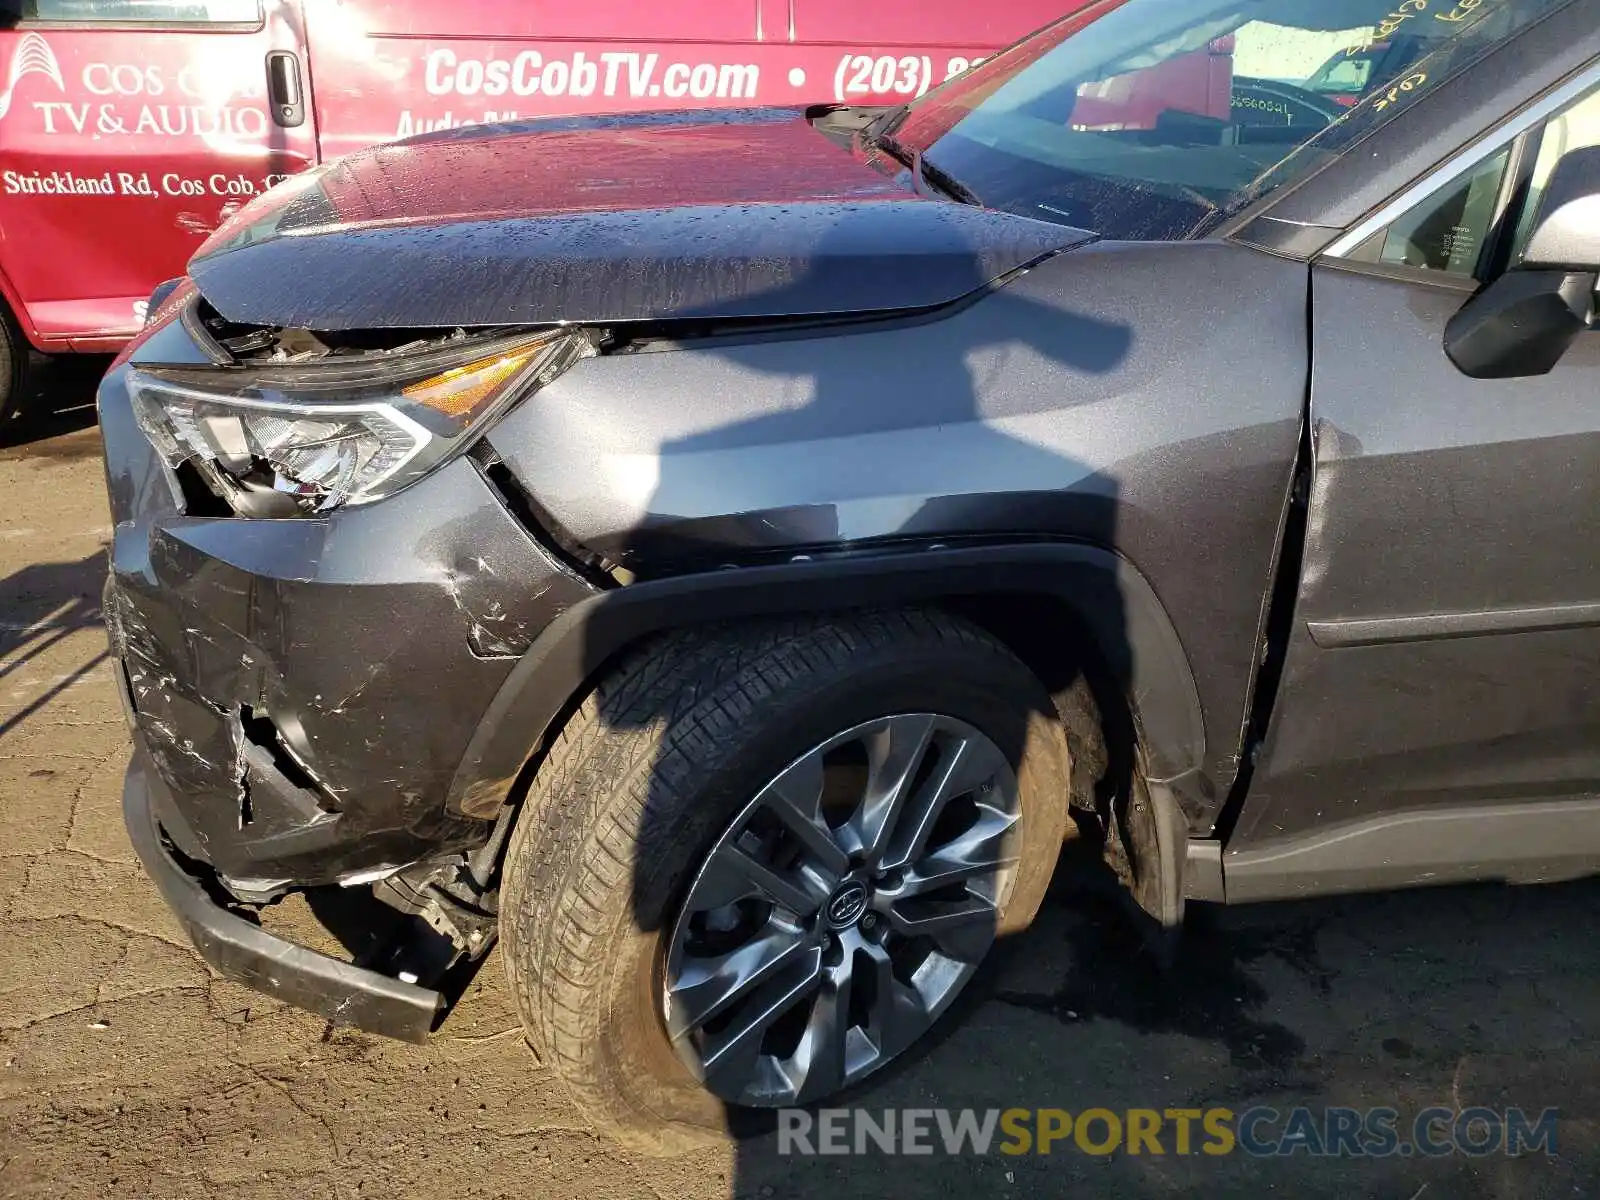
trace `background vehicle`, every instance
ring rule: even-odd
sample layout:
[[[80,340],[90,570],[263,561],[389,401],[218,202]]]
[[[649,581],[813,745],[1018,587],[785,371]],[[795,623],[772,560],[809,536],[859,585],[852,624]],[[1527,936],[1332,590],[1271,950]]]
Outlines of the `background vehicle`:
[[[1161,946],[1191,900],[1233,902],[1478,879],[1548,881],[1600,870],[1600,589],[1596,297],[1600,276],[1600,0],[1504,0],[1429,17],[1426,51],[1346,108],[1280,82],[1327,59],[1329,28],[1361,47],[1388,21],[1388,0],[1264,0],[1216,7],[1133,0],[1069,19],[911,105],[555,121],[492,131],[442,130],[301,174],[218,230],[99,392],[116,542],[104,605],[135,732],[124,807],[138,856],[218,968],[335,1018],[421,1039],[442,1011],[441,968],[480,956],[497,930],[527,1032],[589,1110],[622,1129],[717,1121],[728,1106],[824,1099],[922,1042],[995,942],[1029,924],[1065,842],[1074,843]],[[398,962],[338,963],[269,935],[239,913],[293,890],[335,884],[416,918]],[[1201,112],[1170,92],[1172,64],[1234,38],[1232,100],[1276,92],[1303,108]],[[1077,122],[1079,98],[1154,119]]]
[[[13,414],[32,348],[52,352],[116,350],[138,329],[153,285],[181,272],[183,264],[226,215],[282,178],[346,151],[418,132],[553,114],[879,100],[916,96],[1084,0],[1008,0],[977,6],[949,0],[704,0],[667,4],[636,0],[534,5],[500,0],[6,0],[0,6],[0,301],[0,421]]]

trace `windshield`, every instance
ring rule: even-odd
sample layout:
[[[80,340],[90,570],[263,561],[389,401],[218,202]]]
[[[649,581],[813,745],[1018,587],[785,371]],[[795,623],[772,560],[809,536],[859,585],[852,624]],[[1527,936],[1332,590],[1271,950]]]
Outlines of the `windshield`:
[[[886,133],[988,206],[1077,226],[1117,240],[1171,240],[1202,235],[1230,213],[1272,191],[1305,177],[1426,93],[1567,0],[1106,0],[1027,39],[913,104],[888,126]]]

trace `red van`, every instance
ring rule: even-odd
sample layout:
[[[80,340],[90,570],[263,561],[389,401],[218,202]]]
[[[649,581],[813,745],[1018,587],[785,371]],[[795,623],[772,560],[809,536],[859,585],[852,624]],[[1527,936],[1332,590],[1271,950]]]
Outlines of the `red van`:
[[[1087,0],[690,0],[590,0],[575,5],[528,0],[0,0],[0,421],[14,413],[28,359],[26,344],[47,352],[115,350],[138,329],[152,285],[177,273],[200,242],[232,209],[286,175],[350,150],[422,131],[541,115],[666,108],[897,101],[912,97]]]

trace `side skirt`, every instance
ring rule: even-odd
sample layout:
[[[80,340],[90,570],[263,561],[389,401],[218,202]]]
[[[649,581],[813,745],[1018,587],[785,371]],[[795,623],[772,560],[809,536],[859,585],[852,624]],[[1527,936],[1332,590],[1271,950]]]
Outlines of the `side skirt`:
[[[1389,814],[1231,852],[1218,840],[1189,840],[1184,878],[1188,898],[1232,904],[1468,882],[1542,883],[1574,879],[1600,873],[1600,796],[1573,800],[1507,803]]]

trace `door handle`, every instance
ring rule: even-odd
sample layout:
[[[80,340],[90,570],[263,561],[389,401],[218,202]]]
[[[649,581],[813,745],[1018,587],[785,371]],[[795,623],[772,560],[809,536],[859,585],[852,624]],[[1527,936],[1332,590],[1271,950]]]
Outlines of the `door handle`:
[[[267,95],[273,118],[280,127],[290,128],[300,126],[305,121],[305,108],[299,63],[296,55],[288,51],[271,51],[266,55]]]

